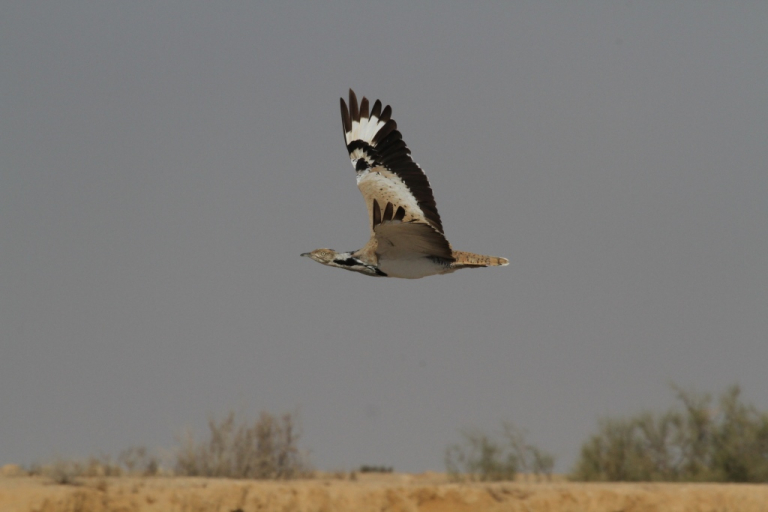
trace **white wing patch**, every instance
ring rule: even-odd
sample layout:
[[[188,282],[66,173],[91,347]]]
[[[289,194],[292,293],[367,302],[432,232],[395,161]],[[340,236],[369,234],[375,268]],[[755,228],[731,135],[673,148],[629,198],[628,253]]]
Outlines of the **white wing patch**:
[[[352,130],[346,133],[346,142],[348,145],[351,141],[358,140],[362,140],[368,142],[372,141],[374,137],[381,127],[383,127],[385,123],[374,117],[362,118],[358,121],[352,120]]]
[[[366,178],[369,174],[369,170],[367,169],[361,172],[357,172],[356,179],[357,184],[358,186],[359,187],[362,180]],[[352,159],[352,163],[353,167],[355,167],[357,162],[357,159],[353,160]]]

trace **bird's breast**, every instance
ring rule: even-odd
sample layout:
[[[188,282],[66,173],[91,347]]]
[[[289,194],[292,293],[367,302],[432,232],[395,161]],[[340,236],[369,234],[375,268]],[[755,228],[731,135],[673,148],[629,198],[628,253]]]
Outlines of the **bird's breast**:
[[[428,276],[450,272],[450,267],[425,257],[420,257],[416,258],[396,259],[379,259],[378,267],[390,277],[395,277],[409,279],[416,279]]]

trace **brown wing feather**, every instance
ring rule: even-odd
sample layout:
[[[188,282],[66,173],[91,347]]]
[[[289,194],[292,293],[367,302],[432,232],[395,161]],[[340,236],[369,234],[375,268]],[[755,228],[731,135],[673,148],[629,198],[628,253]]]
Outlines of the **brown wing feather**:
[[[382,218],[382,221],[388,221],[392,220],[393,214],[393,207],[391,202],[387,202]]]
[[[443,235],[430,225],[424,223],[389,221],[377,225],[374,236],[377,242],[375,252],[379,258],[398,259],[403,259],[423,257],[431,257],[440,258],[450,262],[453,262],[453,252],[449,243]]]
[[[373,199],[372,204],[373,202],[372,221],[372,230],[375,230],[376,226],[381,223],[381,213],[379,205],[376,199]]]

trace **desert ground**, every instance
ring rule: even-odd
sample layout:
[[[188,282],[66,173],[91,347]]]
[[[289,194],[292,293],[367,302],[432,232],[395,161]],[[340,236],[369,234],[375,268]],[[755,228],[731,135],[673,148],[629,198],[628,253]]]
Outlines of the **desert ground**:
[[[560,512],[577,511],[644,511],[749,512],[768,511],[768,485],[717,484],[619,483],[575,483],[563,481],[542,482],[524,481],[497,483],[454,483],[442,474],[358,474],[353,479],[327,475],[312,479],[288,481],[253,481],[176,477],[111,477],[81,478],[72,485],[59,485],[44,477],[0,476],[0,512],[155,512],[242,512],[263,511],[306,512],[384,511],[399,512],[434,511],[456,512],[463,511],[556,511]]]

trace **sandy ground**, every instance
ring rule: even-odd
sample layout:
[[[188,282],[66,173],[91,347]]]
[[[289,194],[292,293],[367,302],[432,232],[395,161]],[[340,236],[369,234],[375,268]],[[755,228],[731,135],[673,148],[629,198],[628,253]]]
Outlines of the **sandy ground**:
[[[768,485],[712,484],[585,484],[562,482],[463,483],[451,483],[441,474],[408,475],[404,474],[361,474],[356,481],[328,478],[283,482],[242,481],[218,479],[163,477],[81,478],[76,485],[58,485],[45,478],[17,477],[0,477],[0,512],[107,512],[174,512],[244,512],[267,511],[300,512],[341,512],[494,511],[588,511],[623,512],[679,511],[714,512],[734,511],[747,512],[768,511]]]

